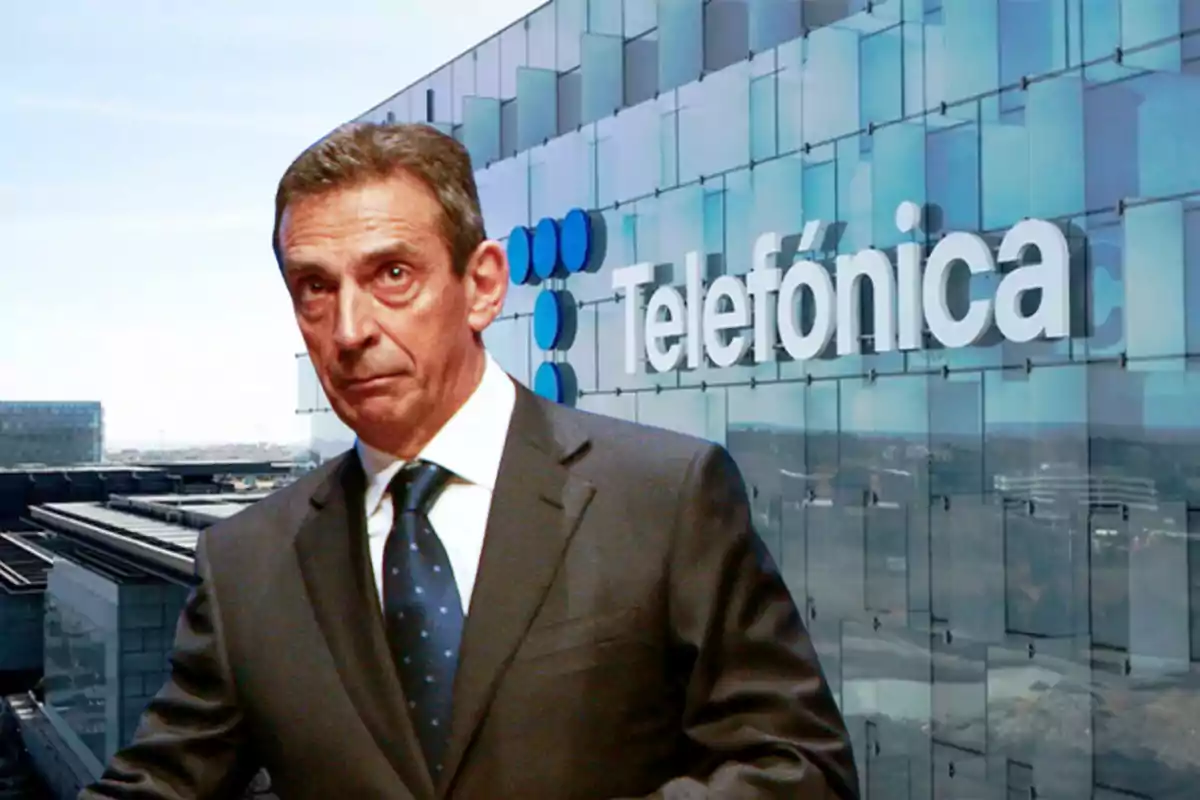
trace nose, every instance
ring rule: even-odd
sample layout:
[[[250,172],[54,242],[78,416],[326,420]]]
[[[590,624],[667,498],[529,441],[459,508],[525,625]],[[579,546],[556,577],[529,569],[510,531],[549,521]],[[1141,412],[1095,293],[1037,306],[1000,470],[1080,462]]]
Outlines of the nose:
[[[363,291],[352,282],[348,281],[343,284],[338,294],[337,316],[334,337],[335,344],[343,352],[361,350],[372,342],[377,335],[378,329],[373,316],[373,306],[371,294]]]

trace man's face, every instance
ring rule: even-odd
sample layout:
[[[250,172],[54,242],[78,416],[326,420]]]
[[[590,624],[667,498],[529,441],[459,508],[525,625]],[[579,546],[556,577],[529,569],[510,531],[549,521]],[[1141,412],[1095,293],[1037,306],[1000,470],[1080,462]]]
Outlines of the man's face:
[[[367,443],[405,457],[416,455],[402,450],[419,449],[471,393],[482,371],[482,350],[476,338],[500,311],[508,282],[507,262],[498,243],[487,241],[473,255],[463,276],[455,274],[449,249],[441,234],[441,208],[433,194],[416,179],[401,173],[396,177],[298,199],[288,205],[281,221],[279,239],[284,271],[299,326],[323,389],[338,416]]]

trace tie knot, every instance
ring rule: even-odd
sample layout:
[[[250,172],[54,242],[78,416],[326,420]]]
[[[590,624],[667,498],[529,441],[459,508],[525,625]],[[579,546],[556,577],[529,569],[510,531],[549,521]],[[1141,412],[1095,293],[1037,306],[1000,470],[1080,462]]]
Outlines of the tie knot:
[[[436,464],[426,461],[414,461],[404,466],[391,482],[390,488],[394,503],[397,511],[414,512],[426,512],[433,501],[452,476],[451,472]]]

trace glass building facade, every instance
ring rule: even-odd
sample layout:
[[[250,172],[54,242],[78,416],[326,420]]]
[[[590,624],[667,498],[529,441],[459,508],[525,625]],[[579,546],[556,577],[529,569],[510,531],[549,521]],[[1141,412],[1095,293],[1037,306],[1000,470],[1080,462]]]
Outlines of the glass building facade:
[[[1200,1],[1161,0],[555,0],[371,111],[361,119],[430,122],[458,137],[472,153],[489,235],[510,243],[509,252],[555,269],[538,285],[513,285],[505,314],[486,334],[490,351],[517,380],[550,391],[538,374],[558,376],[576,407],[694,434],[726,445],[745,473],[759,530],[778,558],[850,725],[867,798],[1193,798],[1200,781],[1200,160],[1187,143],[1200,127]],[[1027,219],[1050,221],[1064,242],[1065,295],[1040,287],[1014,298],[994,318],[1035,315],[1062,298],[1066,331],[1025,341],[983,325],[964,347],[947,347],[928,323],[914,349],[888,348],[885,306],[910,302],[871,278],[838,288],[839,257],[878,249],[892,281],[903,246],[917,244],[931,261],[943,240],[996,248],[1007,231]],[[679,288],[653,311],[664,352],[697,330],[685,266],[693,252],[707,287],[750,281],[755,263],[811,262],[847,300],[833,317],[848,345],[793,359],[770,338],[776,357],[757,362],[745,296],[712,304],[735,328],[713,333],[706,356],[656,371],[645,361],[625,314],[643,314],[655,286]],[[956,268],[924,305],[943,299],[948,320],[998,308],[1012,265],[993,270]],[[557,264],[573,244],[566,218],[573,208],[590,213],[592,260],[575,274]],[[804,332],[823,320],[812,292],[779,311],[779,319]],[[616,269],[647,264],[652,283],[636,292],[614,290]],[[300,405],[326,409],[309,374]],[[777,234],[779,255],[756,256],[762,235]]]
[[[10,467],[27,464],[60,466],[101,462],[104,451],[104,430],[102,405],[97,402],[0,402],[0,467]]]

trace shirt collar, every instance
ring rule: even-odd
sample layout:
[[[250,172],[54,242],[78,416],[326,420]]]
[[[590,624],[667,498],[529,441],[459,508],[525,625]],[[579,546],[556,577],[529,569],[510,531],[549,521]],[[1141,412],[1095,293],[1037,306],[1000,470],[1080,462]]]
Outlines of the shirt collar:
[[[456,479],[480,486],[490,491],[494,489],[515,401],[515,388],[512,381],[489,354],[485,354],[485,369],[480,383],[467,400],[437,433],[417,457],[438,464],[453,473]],[[368,516],[376,511],[387,491],[390,481],[406,462],[366,444],[358,439],[355,446],[367,478],[366,509]]]

